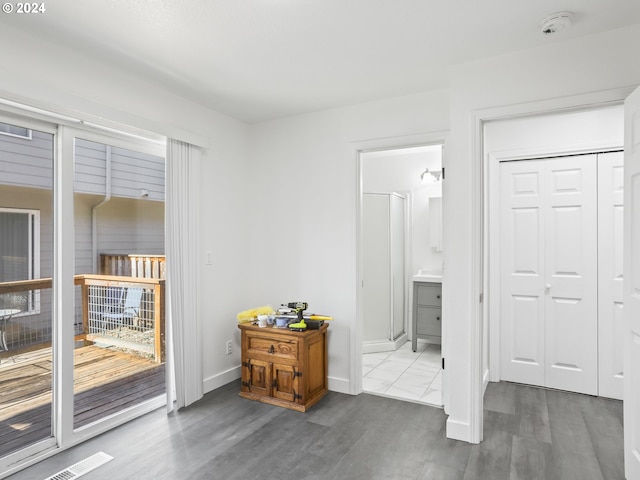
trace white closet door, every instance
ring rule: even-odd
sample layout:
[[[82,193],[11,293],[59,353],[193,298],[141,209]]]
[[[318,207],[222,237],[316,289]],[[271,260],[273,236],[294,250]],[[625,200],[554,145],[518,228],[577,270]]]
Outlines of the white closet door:
[[[501,246],[502,250],[501,269],[501,379],[542,386],[545,382],[544,353],[544,301],[545,293],[544,260],[545,256],[544,223],[543,161],[534,160],[503,163],[500,167],[501,179]]]
[[[545,305],[545,330],[546,387],[597,395],[597,333],[598,327],[597,304],[597,156],[594,154],[546,160],[544,164],[546,168],[545,196],[547,201],[545,211],[546,266]]]
[[[623,399],[623,347],[624,342],[623,295],[623,212],[624,156],[623,152],[612,152],[598,155],[598,241],[599,245],[598,262],[598,312],[599,392],[600,396],[618,399]]]
[[[501,290],[501,377],[506,380],[593,394],[597,393],[597,290],[597,258],[596,155],[512,162],[501,164]]]

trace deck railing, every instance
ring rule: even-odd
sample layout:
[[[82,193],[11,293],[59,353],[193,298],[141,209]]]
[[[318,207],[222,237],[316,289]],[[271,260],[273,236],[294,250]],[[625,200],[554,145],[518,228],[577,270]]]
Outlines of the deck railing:
[[[76,340],[80,341],[111,345],[152,355],[156,362],[163,362],[165,358],[165,280],[159,279],[96,275],[75,275],[74,282],[81,290],[81,321],[73,320],[76,324]],[[21,349],[35,350],[40,345],[51,345],[51,312],[40,312],[41,305],[37,305],[36,312],[29,312],[11,305],[0,305],[0,309],[13,311],[12,317],[0,325],[9,351]],[[40,297],[41,292],[52,288],[52,279],[40,279],[0,283],[0,298],[23,297],[34,292]],[[37,335],[32,334],[36,330],[42,332]]]
[[[127,276],[139,278],[150,278],[165,279],[165,255],[133,254],[120,254],[100,253],[100,274],[104,275],[119,276]]]

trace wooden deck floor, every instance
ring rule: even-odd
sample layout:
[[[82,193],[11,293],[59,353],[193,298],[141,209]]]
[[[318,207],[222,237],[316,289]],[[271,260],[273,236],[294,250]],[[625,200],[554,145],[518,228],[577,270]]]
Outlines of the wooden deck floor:
[[[92,345],[76,349],[74,353],[74,428],[80,427],[123,409],[159,395],[165,392],[165,364],[159,364],[132,354]],[[0,365],[0,457],[51,435],[51,386],[52,362],[51,349],[47,348],[21,356],[14,364],[13,359],[3,359]]]

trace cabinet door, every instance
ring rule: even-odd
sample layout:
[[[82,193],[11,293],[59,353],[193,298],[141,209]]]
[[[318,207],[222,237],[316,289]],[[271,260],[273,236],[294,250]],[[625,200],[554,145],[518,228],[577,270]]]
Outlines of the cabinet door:
[[[302,393],[299,388],[299,379],[294,366],[278,364],[276,363],[272,365],[273,372],[272,397],[291,402],[294,402],[298,400],[303,401],[301,397]]]
[[[418,306],[417,309],[417,333],[420,335],[441,336],[441,309],[437,308]]]
[[[250,392],[261,395],[269,396],[271,393],[271,364],[262,360],[250,359],[248,363],[248,373],[249,377],[247,381],[249,385],[248,388]]]
[[[441,306],[441,287],[438,285],[419,285],[417,289],[417,297],[416,302],[418,305],[437,306]]]

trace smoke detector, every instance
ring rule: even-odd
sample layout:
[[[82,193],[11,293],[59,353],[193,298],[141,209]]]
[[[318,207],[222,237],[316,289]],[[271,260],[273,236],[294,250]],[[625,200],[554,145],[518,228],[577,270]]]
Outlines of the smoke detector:
[[[570,26],[571,24],[572,12],[559,12],[550,15],[545,18],[540,22],[541,32],[546,35],[553,34],[561,30]]]

